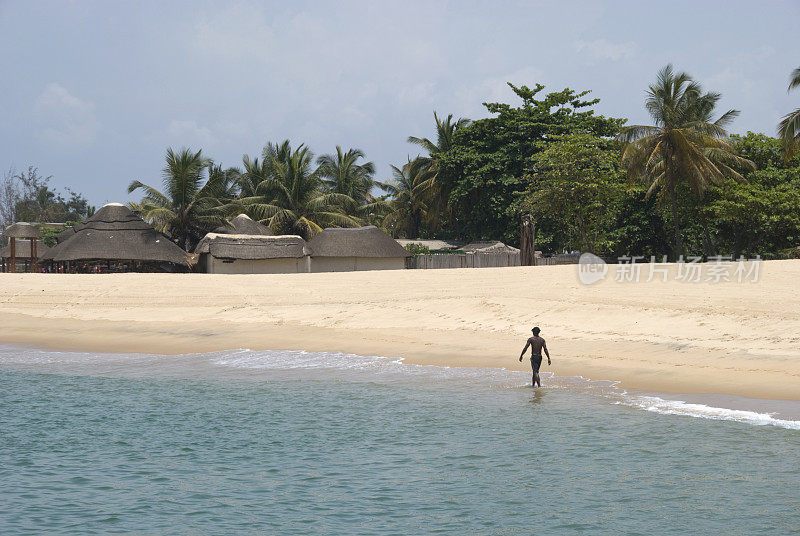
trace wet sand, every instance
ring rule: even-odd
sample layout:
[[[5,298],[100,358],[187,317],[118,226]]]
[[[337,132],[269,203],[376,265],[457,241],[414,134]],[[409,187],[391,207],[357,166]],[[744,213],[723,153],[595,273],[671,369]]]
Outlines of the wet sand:
[[[800,400],[800,261],[762,262],[758,282],[686,283],[674,280],[631,283],[615,282],[613,276],[590,287],[578,282],[576,266],[269,275],[142,274],[91,275],[0,274],[0,342],[28,344],[47,348],[123,352],[172,353],[204,352],[236,348],[339,351],[363,355],[403,356],[409,363],[454,366],[502,367],[527,371],[529,362],[516,360],[532,325],[539,325],[551,351],[554,366],[542,368],[560,375],[620,381],[622,387],[664,393],[726,394],[754,398]]]

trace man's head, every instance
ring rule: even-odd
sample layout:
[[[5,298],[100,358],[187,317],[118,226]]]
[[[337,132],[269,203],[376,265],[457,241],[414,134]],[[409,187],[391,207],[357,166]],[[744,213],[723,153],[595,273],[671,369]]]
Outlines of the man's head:
[[[538,336],[541,330],[538,326],[532,329],[532,332],[534,336]]]

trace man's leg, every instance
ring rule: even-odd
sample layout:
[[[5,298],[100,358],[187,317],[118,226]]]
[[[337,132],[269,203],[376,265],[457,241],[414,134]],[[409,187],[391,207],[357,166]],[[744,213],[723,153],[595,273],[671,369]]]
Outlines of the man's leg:
[[[536,386],[541,387],[540,377],[538,373],[534,373],[534,380]]]

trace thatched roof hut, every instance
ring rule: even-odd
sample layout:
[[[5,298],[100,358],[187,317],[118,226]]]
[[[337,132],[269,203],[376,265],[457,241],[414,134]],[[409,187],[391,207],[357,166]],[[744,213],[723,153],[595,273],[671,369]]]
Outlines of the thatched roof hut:
[[[399,244],[405,247],[410,244],[414,244],[427,247],[431,251],[459,250],[464,244],[463,242],[448,240],[424,239],[395,239]]]
[[[474,242],[459,248],[466,253],[501,253],[512,254],[519,253],[520,250],[511,246],[505,244],[499,241],[485,241],[481,242]]]
[[[328,228],[314,237],[309,243],[312,256],[312,271],[317,272],[392,269],[400,269],[405,268],[405,259],[411,255],[405,248],[387,234],[374,226],[367,226],[358,228]]]
[[[15,246],[15,255],[17,259],[23,260],[27,260],[31,259],[31,240],[27,239],[16,239]],[[41,242],[37,242],[37,257],[41,259],[45,253],[50,249]],[[11,258],[10,243],[0,250],[0,257],[5,258]]]
[[[73,227],[69,227],[55,235],[56,242],[60,244],[62,242],[74,235],[75,231]]]
[[[275,234],[269,228],[258,222],[253,220],[245,214],[241,214],[229,220],[227,224],[216,228],[213,232],[217,234],[248,235],[271,236]]]
[[[9,238],[13,238],[17,239],[24,238],[41,238],[42,234],[38,226],[32,223],[22,222],[18,222],[9,226],[3,231],[2,236]]]
[[[233,234],[208,233],[198,244],[194,253],[203,254],[209,254],[219,258],[259,260],[257,259],[287,258],[298,258],[308,255],[309,251],[302,237],[293,235],[268,236]]]
[[[294,235],[285,235],[273,236],[208,233],[198,244],[194,252],[200,256],[199,265],[201,270],[208,273],[235,273],[239,274],[256,273],[294,273],[310,271],[310,251],[302,237]]]
[[[395,240],[386,233],[374,226],[367,226],[356,228],[326,228],[309,242],[313,257],[354,257],[377,258],[404,258],[411,256],[409,252]]]
[[[116,202],[104,206],[85,222],[73,228],[73,234],[49,250],[44,258],[59,262],[66,261],[134,261],[168,263],[183,266],[188,266],[186,253],[162,234],[156,231],[140,217],[123,205]]]

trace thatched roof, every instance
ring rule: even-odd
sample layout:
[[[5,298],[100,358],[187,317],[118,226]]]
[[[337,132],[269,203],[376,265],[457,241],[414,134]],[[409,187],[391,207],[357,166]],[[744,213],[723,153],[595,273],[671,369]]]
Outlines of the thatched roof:
[[[518,253],[520,250],[511,246],[509,246],[499,241],[485,241],[481,242],[474,242],[460,248],[463,251],[467,253]]]
[[[253,220],[245,214],[240,214],[228,221],[227,225],[216,228],[213,232],[217,234],[252,235],[269,236],[275,235],[269,228],[260,223]]]
[[[186,253],[162,234],[156,231],[128,208],[121,204],[113,203],[104,206],[85,222],[75,227],[73,235],[51,248],[43,258],[59,261],[96,260],[165,262],[188,267]]]
[[[259,260],[281,258],[300,258],[310,254],[305,241],[300,236],[292,235],[265,236],[249,235],[239,235],[208,233],[197,245],[195,253],[205,253],[217,258],[231,258],[236,259]]]
[[[312,252],[312,257],[358,257],[381,258],[405,258],[411,255],[406,249],[384,232],[374,226],[367,226],[358,228],[327,228],[309,241],[309,246]]]
[[[15,239],[15,257],[18,259],[31,259],[31,240],[27,239]],[[40,258],[50,249],[40,241],[37,241],[37,257]],[[7,258],[11,258],[10,243],[0,250],[0,257]]]
[[[431,250],[453,250],[458,249],[465,244],[464,243],[455,241],[447,240],[423,239],[397,239],[396,241],[401,245],[405,247],[409,244],[417,244],[428,247]]]
[[[18,222],[9,226],[3,231],[2,236],[9,238],[38,238],[42,236],[41,230],[35,224],[24,222]]]
[[[75,230],[73,227],[69,227],[55,235],[56,242],[60,244],[70,237],[75,234]]]

